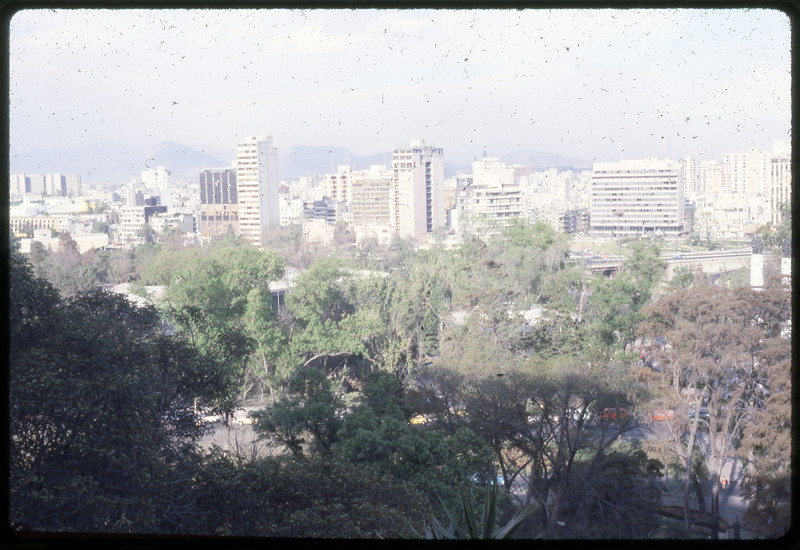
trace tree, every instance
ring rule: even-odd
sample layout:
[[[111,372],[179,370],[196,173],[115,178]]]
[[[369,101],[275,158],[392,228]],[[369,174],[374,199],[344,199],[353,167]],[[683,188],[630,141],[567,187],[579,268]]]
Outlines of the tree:
[[[223,453],[217,452],[206,459],[196,478],[194,496],[200,508],[194,533],[204,535],[247,537],[396,539],[416,537],[422,526],[428,500],[409,484],[398,482],[386,474],[364,465],[358,465],[334,456],[316,457],[270,457],[242,463]]]
[[[550,537],[558,537],[560,522],[568,525],[577,520],[567,502],[580,483],[595,483],[603,476],[607,463],[601,460],[611,449],[617,437],[636,424],[632,406],[641,391],[623,371],[621,364],[615,364],[596,352],[573,359],[566,357],[539,359],[527,364],[509,365],[501,372],[476,372],[472,375],[465,375],[453,414],[480,436],[494,453],[494,463],[508,488],[524,479],[529,487],[525,503],[536,502]],[[626,419],[605,417],[602,410],[624,408],[628,411]],[[427,401],[451,399],[446,392],[425,390]],[[446,385],[438,384],[444,390]]]
[[[151,533],[175,530],[191,512],[180,476],[194,457],[194,443],[202,433],[191,408],[194,399],[214,400],[224,382],[220,365],[201,355],[183,340],[161,333],[161,322],[154,308],[138,308],[123,297],[95,289],[63,299],[48,282],[34,277],[28,264],[16,253],[10,259],[9,436],[9,483],[10,525],[17,531],[46,531]]]
[[[770,369],[774,362],[786,360],[788,351],[786,328],[791,320],[791,294],[777,281],[771,281],[761,293],[748,288],[693,287],[666,295],[644,310],[650,319],[640,327],[640,336],[648,345],[653,358],[661,363],[665,375],[660,378],[665,402],[677,411],[674,418],[669,424],[672,429],[674,448],[686,465],[685,522],[688,527],[688,499],[692,453],[699,437],[707,438],[707,445],[700,446],[712,481],[711,514],[716,523],[719,517],[719,478],[724,467],[732,458],[755,411],[764,407],[764,395]],[[656,336],[665,339],[662,345],[656,344]],[[685,441],[683,436],[688,430],[689,438]]]
[[[641,310],[649,301],[666,268],[666,262],[660,258],[659,247],[655,244],[635,243],[632,253],[623,266],[621,272],[611,279],[596,278],[593,285],[587,318],[589,328],[598,335],[599,343],[606,345],[617,344],[621,350],[633,341],[636,328],[645,318]]]
[[[305,452],[329,454],[334,443],[341,424],[339,413],[344,404],[332,393],[330,381],[320,369],[312,366],[305,366],[294,371],[289,381],[286,395],[264,409],[252,414],[255,420],[254,429],[260,436],[283,446],[295,456],[302,456]]]
[[[183,268],[173,270],[167,292],[171,315],[180,329],[201,349],[216,353],[224,352],[229,359],[230,376],[242,387],[246,378],[246,369],[256,373],[256,377],[272,385],[270,377],[280,359],[283,337],[271,307],[272,300],[269,283],[283,276],[283,261],[272,252],[258,250],[249,246],[232,246],[224,242],[213,246],[206,255],[193,257]],[[235,348],[237,355],[232,355]]]

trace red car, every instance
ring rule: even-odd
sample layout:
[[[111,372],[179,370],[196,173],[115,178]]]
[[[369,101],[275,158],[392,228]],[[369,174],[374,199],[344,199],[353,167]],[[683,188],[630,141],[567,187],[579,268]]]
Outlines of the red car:
[[[607,408],[602,411],[602,420],[625,420],[628,416],[628,411],[623,408]]]
[[[654,411],[652,414],[652,421],[663,421],[674,418],[674,410],[662,410],[660,411]]]

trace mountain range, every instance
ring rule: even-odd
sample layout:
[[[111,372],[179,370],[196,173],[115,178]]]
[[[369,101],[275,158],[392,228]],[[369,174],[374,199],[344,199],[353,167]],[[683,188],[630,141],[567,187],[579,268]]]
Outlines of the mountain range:
[[[175,142],[162,142],[147,148],[109,141],[77,147],[66,147],[55,150],[36,149],[10,156],[10,173],[43,174],[81,174],[83,184],[91,186],[115,185],[139,178],[142,171],[162,166],[170,170],[174,182],[193,182],[198,180],[198,173],[206,169],[232,167],[233,158],[218,158],[222,155],[201,151]],[[318,176],[335,171],[339,165],[351,164],[356,170],[365,169],[375,164],[391,165],[392,151],[363,156],[356,154],[344,147],[295,145],[278,149],[278,179],[290,181],[312,173]],[[517,164],[542,170],[550,168],[581,170],[591,168],[591,163],[581,159],[539,152],[522,151],[503,156],[501,160],[508,165]],[[471,165],[467,163],[455,164],[445,162],[445,177],[471,172]]]

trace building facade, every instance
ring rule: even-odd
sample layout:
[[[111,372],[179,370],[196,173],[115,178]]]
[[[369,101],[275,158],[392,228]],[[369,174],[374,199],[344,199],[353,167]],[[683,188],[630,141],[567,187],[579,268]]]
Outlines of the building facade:
[[[397,148],[393,150],[392,161],[393,178],[390,205],[390,221],[394,234],[402,238],[410,238],[419,244],[424,244],[436,228],[444,226],[446,222],[446,215],[444,205],[444,171],[443,150],[426,145],[423,141],[414,140],[409,147]]]
[[[591,183],[591,232],[597,235],[616,236],[633,236],[651,233],[676,236],[684,232],[684,197],[680,177],[680,163],[666,159],[647,158],[638,160],[594,164]]]
[[[264,231],[280,228],[277,164],[277,152],[273,145],[272,138],[268,136],[247,137],[237,144],[237,155],[235,163],[236,172],[239,220],[239,235],[261,249],[264,243]]]
[[[459,187],[457,180],[456,193],[456,213],[457,233],[462,236],[469,234],[488,236],[498,234],[515,219],[527,218],[526,204],[521,188],[516,182],[514,168],[508,167],[497,158],[485,157],[473,163],[472,178]]]
[[[198,229],[201,239],[205,239],[228,234],[239,235],[238,197],[237,192],[237,170],[233,168],[225,169],[210,169],[199,173],[200,195],[200,210],[198,224]]]
[[[382,244],[389,244],[392,233],[391,216],[391,194],[394,181],[393,171],[388,170],[384,165],[372,165],[369,170],[361,170],[352,172],[351,195],[349,206],[352,222],[357,242],[370,237],[374,238]]]

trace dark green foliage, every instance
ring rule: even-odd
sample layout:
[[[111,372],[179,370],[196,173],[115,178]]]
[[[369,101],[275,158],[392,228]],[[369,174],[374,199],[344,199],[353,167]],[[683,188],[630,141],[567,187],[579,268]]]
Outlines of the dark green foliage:
[[[426,527],[425,534],[428,539],[501,539],[510,538],[533,509],[531,505],[519,511],[502,527],[496,527],[497,501],[497,487],[494,480],[489,479],[487,486],[485,501],[479,516],[475,508],[470,487],[459,484],[460,507],[458,513],[454,514],[442,503],[446,515],[449,521],[447,529],[433,514],[431,518],[431,528]]]
[[[13,253],[10,263],[10,297],[9,404],[10,526],[19,530],[142,532],[174,531],[186,512],[181,468],[192,459],[195,441],[202,433],[191,410],[193,399],[213,399],[220,387],[219,365],[202,356],[182,340],[162,334],[159,316],[152,308],[137,308],[120,296],[94,290],[62,300],[48,282],[34,278],[25,261]]]
[[[204,505],[198,527],[198,534],[269,537],[329,538],[412,538],[421,528],[427,507],[424,498],[412,487],[362,465],[358,466],[336,457],[312,458],[269,458],[239,465],[224,454],[215,454],[205,462],[196,482],[198,502]]]

